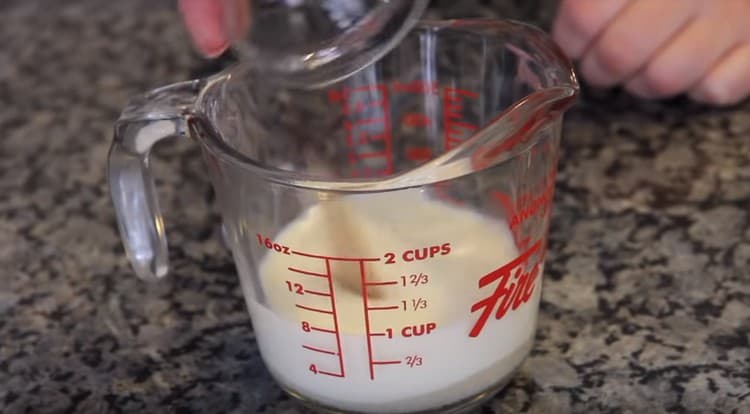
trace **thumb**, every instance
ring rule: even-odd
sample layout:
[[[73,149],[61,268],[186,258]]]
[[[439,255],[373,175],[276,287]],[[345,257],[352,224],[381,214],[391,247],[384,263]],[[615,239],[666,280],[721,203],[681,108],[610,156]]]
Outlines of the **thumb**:
[[[215,0],[179,0],[178,6],[186,27],[197,50],[203,55],[207,57],[216,57],[223,53],[229,46],[229,39],[227,38],[223,28],[223,17],[222,2]]]

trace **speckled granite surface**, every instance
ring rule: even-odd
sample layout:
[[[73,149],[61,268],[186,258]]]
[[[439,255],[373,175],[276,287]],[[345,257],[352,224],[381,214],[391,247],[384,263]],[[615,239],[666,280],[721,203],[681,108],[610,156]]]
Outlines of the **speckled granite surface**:
[[[148,286],[136,280],[124,257],[116,231],[104,175],[112,123],[129,95],[213,70],[193,54],[171,3],[140,0],[113,2],[98,1],[6,0],[0,3],[0,327],[0,413],[304,412],[275,386],[261,362],[230,257],[218,241],[210,192],[196,148],[188,143],[162,146],[154,163],[171,246],[174,275],[162,284]],[[696,107],[681,101],[646,105],[622,96],[588,94],[567,118],[538,338],[533,354],[512,384],[479,412],[750,413],[750,222],[750,106],[718,111]],[[507,16],[548,19],[553,9],[519,1],[522,7],[495,6]],[[457,14],[472,8],[472,0],[450,8]]]

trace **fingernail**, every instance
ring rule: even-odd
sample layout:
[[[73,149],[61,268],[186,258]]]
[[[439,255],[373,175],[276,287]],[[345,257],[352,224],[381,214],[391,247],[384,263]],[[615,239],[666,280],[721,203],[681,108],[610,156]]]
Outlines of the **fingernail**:
[[[648,85],[642,77],[637,77],[628,81],[625,85],[625,90],[638,97],[645,99],[651,99],[656,98],[654,94],[650,89]]]
[[[222,54],[229,46],[229,42],[223,37],[201,27],[192,29],[191,35],[194,44],[199,53],[207,57],[212,58]]]
[[[217,45],[209,45],[201,46],[200,49],[203,55],[209,58],[214,58],[219,56],[227,50],[229,46],[229,42],[225,42]]]
[[[700,103],[721,106],[732,105],[738,102],[738,100],[728,84],[720,82],[714,82],[709,85],[700,85],[689,93],[689,96],[694,100]]]

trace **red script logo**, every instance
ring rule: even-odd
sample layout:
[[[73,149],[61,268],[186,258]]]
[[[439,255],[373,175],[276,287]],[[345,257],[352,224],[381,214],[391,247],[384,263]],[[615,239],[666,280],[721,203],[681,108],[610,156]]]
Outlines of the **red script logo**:
[[[495,309],[495,319],[499,320],[504,317],[509,310],[514,311],[527,302],[531,298],[539,272],[540,265],[544,259],[544,254],[534,264],[530,271],[525,271],[530,257],[542,249],[542,240],[539,240],[515,259],[482,277],[479,281],[478,285],[480,289],[485,287],[499,280],[496,288],[490,296],[475,303],[471,308],[471,312],[482,311],[477,321],[469,334],[470,337],[478,337]]]

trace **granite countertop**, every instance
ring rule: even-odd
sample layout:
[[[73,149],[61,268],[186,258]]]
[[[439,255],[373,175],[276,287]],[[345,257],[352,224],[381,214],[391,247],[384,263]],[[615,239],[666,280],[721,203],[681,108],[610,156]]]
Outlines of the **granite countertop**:
[[[78,0],[4,0],[0,5],[0,323],[0,413],[207,412],[304,413],[273,383],[260,358],[231,258],[220,242],[210,188],[196,146],[186,142],[161,146],[153,163],[166,222],[174,275],[160,284],[146,284],[136,279],[121,248],[105,178],[105,165],[112,125],[130,95],[204,74],[218,68],[193,54],[172,2]],[[750,413],[750,224],[750,105],[721,110],[698,107],[680,99],[662,103],[642,103],[616,92],[602,94],[586,90],[582,101],[567,115],[536,346],[512,384],[478,412]],[[442,3],[446,13],[501,14],[547,24],[554,2],[524,1],[468,1]]]

